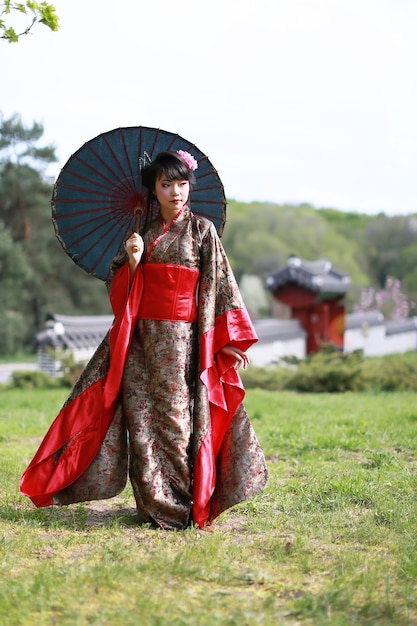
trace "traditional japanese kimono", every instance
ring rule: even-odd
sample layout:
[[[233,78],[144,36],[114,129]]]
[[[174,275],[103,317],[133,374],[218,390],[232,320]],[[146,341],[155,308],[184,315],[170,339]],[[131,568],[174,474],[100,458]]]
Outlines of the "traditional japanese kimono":
[[[30,497],[37,507],[109,498],[123,491],[129,473],[140,522],[149,522],[166,529],[181,529],[192,523],[202,527],[228,508],[256,494],[264,488],[267,478],[265,459],[243,405],[244,389],[232,359],[221,353],[220,349],[230,343],[246,351],[257,339],[220,241],[212,222],[191,213],[185,206],[167,229],[161,217],[154,221],[144,237],[145,253],[132,279],[127,261],[117,272],[110,287],[110,298],[115,317],[112,327],[79,379],[21,480],[21,493]]]

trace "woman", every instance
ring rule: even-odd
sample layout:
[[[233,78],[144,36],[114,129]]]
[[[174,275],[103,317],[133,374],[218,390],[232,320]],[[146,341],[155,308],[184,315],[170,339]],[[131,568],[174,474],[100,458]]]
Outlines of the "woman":
[[[161,210],[156,220],[144,224],[142,236],[134,232],[125,243],[125,256],[115,261],[109,287],[115,320],[108,336],[90,362],[22,478],[21,491],[38,506],[44,506],[111,497],[123,489],[126,479],[127,460],[140,523],[150,523],[166,529],[182,529],[193,523],[204,528],[225,509],[259,492],[265,486],[267,475],[264,457],[242,403],[245,393],[236,369],[249,363],[246,351],[257,339],[216,230],[211,222],[192,213],[188,201],[197,163],[189,153],[161,152],[153,162],[142,169],[142,183],[148,190],[148,208],[155,197]]]

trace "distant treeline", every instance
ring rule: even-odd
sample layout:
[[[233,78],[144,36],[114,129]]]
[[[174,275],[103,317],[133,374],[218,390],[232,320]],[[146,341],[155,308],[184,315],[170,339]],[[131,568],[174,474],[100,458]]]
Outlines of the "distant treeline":
[[[89,277],[70,260],[55,237],[51,216],[51,196],[53,184],[44,174],[48,165],[56,161],[54,146],[42,146],[43,126],[37,123],[25,128],[17,114],[8,119],[0,117],[0,356],[32,348],[34,333],[42,327],[48,312],[71,314],[110,314],[106,285],[97,279]],[[358,301],[361,289],[368,286],[383,288],[388,275],[401,281],[402,288],[410,300],[417,300],[417,215],[392,217],[382,214],[375,216],[343,212],[328,208],[319,209],[306,204],[296,206],[267,203],[242,203],[230,199],[227,208],[227,220],[223,235],[223,243],[238,281],[250,277],[246,285],[264,284],[266,275],[285,266],[289,256],[293,254],[307,260],[328,259],[335,268],[350,275],[353,287],[347,298],[348,311]],[[267,300],[258,309],[265,315],[269,313]]]

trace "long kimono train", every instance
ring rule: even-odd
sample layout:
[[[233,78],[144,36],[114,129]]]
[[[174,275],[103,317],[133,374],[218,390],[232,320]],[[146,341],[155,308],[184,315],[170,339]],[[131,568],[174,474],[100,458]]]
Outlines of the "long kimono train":
[[[267,482],[267,471],[264,456],[243,405],[244,389],[232,359],[219,351],[229,343],[246,351],[257,339],[223,248],[212,223],[193,214],[186,206],[167,228],[161,218],[154,221],[144,238],[146,254],[131,280],[129,264],[125,263],[116,274],[110,288],[110,298],[115,317],[112,328],[88,364],[21,479],[21,493],[30,497],[37,507],[60,505],[113,497],[124,489],[129,472],[140,522],[152,522],[166,529],[184,528],[192,522],[202,527],[228,508],[260,492]]]

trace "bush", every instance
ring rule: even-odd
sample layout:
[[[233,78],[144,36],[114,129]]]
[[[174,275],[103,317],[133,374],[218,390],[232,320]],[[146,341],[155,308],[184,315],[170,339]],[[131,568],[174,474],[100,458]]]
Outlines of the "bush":
[[[12,373],[11,385],[14,387],[23,389],[46,388],[56,388],[61,385],[61,381],[53,378],[44,372],[37,370],[31,370],[29,371],[16,371]]]
[[[273,366],[262,368],[251,366],[246,370],[239,371],[245,388],[259,388],[270,391],[278,391],[286,389],[289,378],[293,376],[293,370],[287,367],[277,366]]]
[[[368,382],[369,387],[385,391],[417,391],[417,352],[410,352],[404,354],[388,355],[384,357],[370,358],[366,360],[365,376]]]
[[[362,391],[366,386],[363,374],[364,359],[362,352],[344,353],[340,352],[336,347],[326,345],[319,352],[309,355],[307,359],[301,362],[293,375],[289,380],[286,389],[307,392],[333,392]]]
[[[333,345],[324,345],[321,351],[310,355],[303,361],[294,362],[287,367],[279,366],[271,366],[267,368],[258,368],[251,366],[248,371],[242,372],[242,379],[246,388],[261,388],[267,390],[290,390],[316,393],[372,390],[377,391],[417,391],[417,352],[411,352],[404,354],[392,354],[377,358],[363,357],[362,350],[351,353],[341,353]]]

